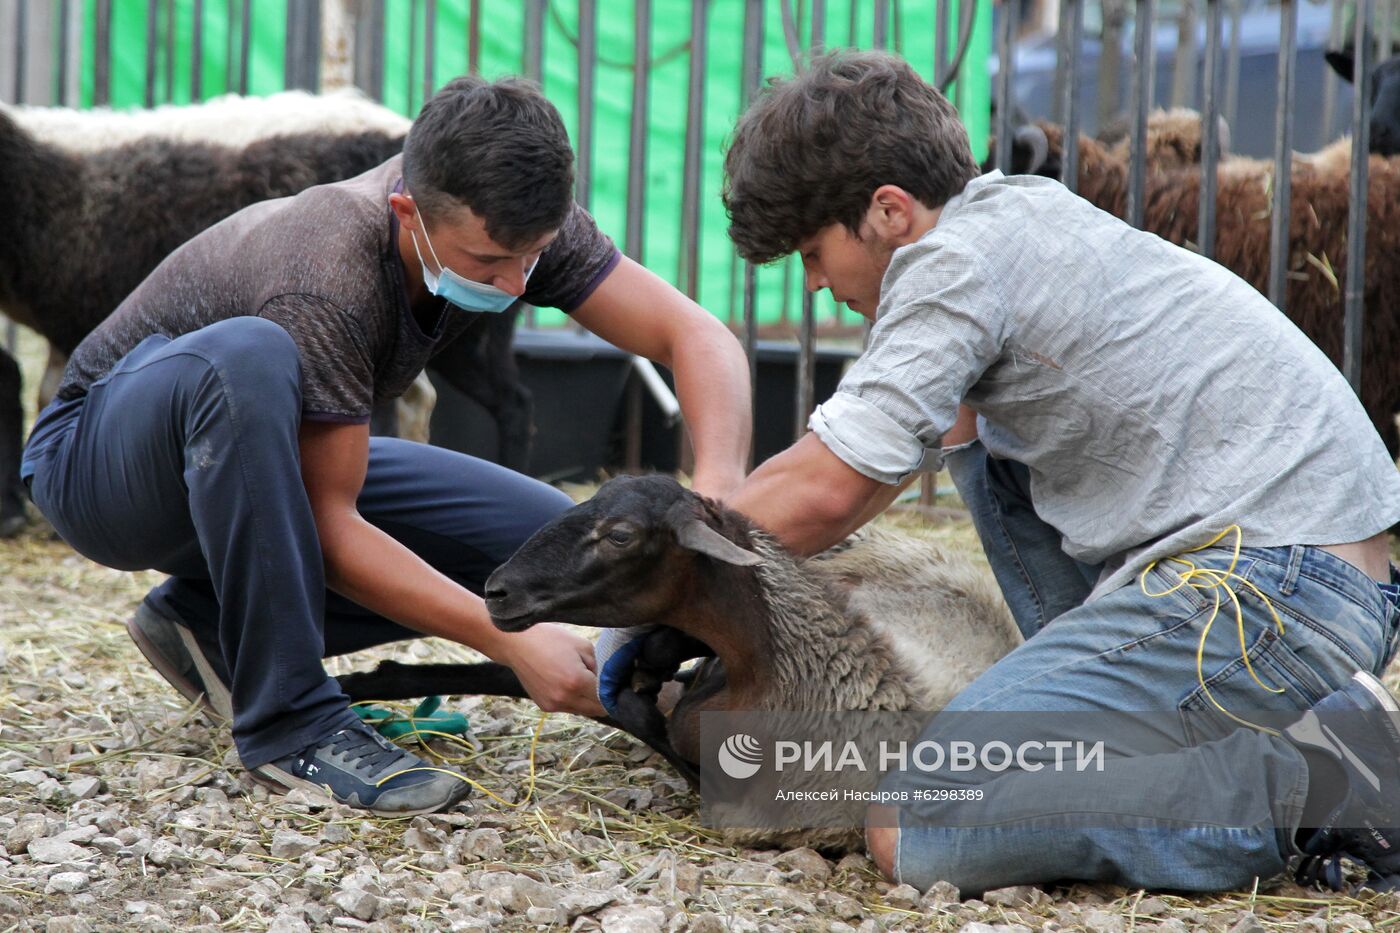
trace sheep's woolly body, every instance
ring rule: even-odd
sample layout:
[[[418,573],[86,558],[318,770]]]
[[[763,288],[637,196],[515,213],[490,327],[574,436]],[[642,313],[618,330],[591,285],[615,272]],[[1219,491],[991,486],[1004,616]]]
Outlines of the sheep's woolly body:
[[[52,107],[0,105],[0,112],[7,113],[37,140],[74,152],[95,152],[142,140],[157,139],[190,143],[208,142],[230,147],[241,147],[272,136],[309,133],[345,134],[371,132],[400,137],[406,134],[412,121],[351,89],[317,95],[302,91],[287,91],[261,97],[226,94],[195,105],[166,105],[150,110],[75,109]]]
[[[921,542],[869,528],[836,548],[800,563],[767,534],[751,529],[749,547],[765,559],[756,568],[773,647],[763,710],[820,715],[825,711],[935,711],[1022,640],[999,592],[987,574],[962,557]],[[724,834],[732,844],[750,846],[811,847],[831,852],[860,850],[864,842],[862,829],[810,825],[800,829],[728,829]],[[726,813],[726,821],[759,826],[773,818],[768,804],[759,800],[750,811],[741,804]],[[829,806],[823,803],[805,816],[812,825],[834,817]],[[800,775],[787,789],[805,786]],[[845,816],[859,819],[848,805]]]
[[[872,529],[861,534],[847,545],[799,564],[769,536],[755,531],[752,548],[766,559],[756,568],[768,606],[768,622],[775,643],[793,648],[774,652],[774,683],[766,699],[769,710],[936,710],[1021,640],[995,584],[961,557]]]
[[[1149,114],[1145,130],[1145,163],[1148,171],[1166,171],[1200,164],[1203,149],[1202,114],[1190,108],[1174,108],[1170,110],[1155,109]],[[1106,144],[1111,144],[1110,153],[1126,163],[1129,156],[1130,140],[1126,126],[1120,138],[1111,139],[1100,133],[1100,139]],[[1222,118],[1219,122],[1219,152],[1228,153],[1230,147],[1228,126]]]

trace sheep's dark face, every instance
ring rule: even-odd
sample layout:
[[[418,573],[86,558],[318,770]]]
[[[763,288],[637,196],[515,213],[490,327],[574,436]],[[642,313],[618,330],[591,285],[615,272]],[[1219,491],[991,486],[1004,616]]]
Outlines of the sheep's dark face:
[[[1371,153],[1389,157],[1400,153],[1400,54],[1377,64],[1372,70],[1370,83],[1371,117],[1369,124],[1370,143],[1369,148]],[[1354,83],[1355,65],[1354,57],[1350,51],[1330,51],[1325,54],[1326,61],[1343,79]]]
[[[620,477],[604,484],[593,498],[567,511],[534,534],[513,557],[492,574],[485,587],[486,605],[498,629],[515,632],[548,620],[595,627],[620,627],[664,620],[685,597],[694,580],[695,562],[704,556],[733,564],[753,564],[760,559],[714,530],[725,522],[723,513],[667,476]]]
[[[1380,65],[1372,74],[1372,118],[1370,124],[1370,151],[1388,157],[1400,154],[1400,56],[1395,56]]]

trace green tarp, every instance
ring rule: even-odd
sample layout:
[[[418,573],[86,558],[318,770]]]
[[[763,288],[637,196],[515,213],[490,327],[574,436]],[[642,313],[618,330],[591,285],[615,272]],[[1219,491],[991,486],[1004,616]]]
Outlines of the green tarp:
[[[691,3],[680,0],[655,0],[653,7],[643,263],[673,283],[678,280],[684,127],[686,112]],[[740,270],[725,234],[726,221],[719,195],[723,145],[740,109],[744,0],[711,0],[709,20],[699,294],[699,303],[724,319],[738,319]],[[596,80],[594,171],[590,207],[604,231],[624,243],[634,15],[630,0],[598,4],[599,61]],[[409,116],[422,104],[426,4],[415,0],[385,0],[384,102]],[[550,0],[545,19],[543,87],[574,134],[577,126],[577,4]],[[144,104],[148,3],[112,3],[111,105],[120,108]],[[194,0],[157,3],[157,102],[189,103]],[[206,98],[236,87],[240,4],[226,0],[204,0],[201,91]],[[990,2],[979,5],[961,87],[949,93],[959,103],[979,160],[985,151],[989,110]],[[253,0],[248,93],[267,94],[283,89],[286,0]],[[487,78],[521,71],[525,4],[520,0],[482,1],[481,71]],[[934,1],[884,3],[891,13],[886,42],[930,79],[934,68]],[[467,70],[469,0],[438,0],[434,25],[434,85]],[[758,271],[759,318],[764,325],[796,320],[801,304],[801,273],[795,258]],[[825,40],[828,47],[871,47],[875,24],[875,0],[834,0],[827,5]],[[780,2],[765,2],[763,74],[791,74],[793,67],[784,38]],[[94,0],[87,0],[82,100],[92,102]],[[839,312],[824,292],[816,304],[820,322],[835,323]],[[175,40],[171,85],[165,85],[167,36],[172,27]],[[794,0],[793,10],[805,38],[810,2]],[[540,312],[539,324],[559,323],[557,312]],[[848,310],[839,318],[848,324],[858,320]],[[165,22],[165,11],[174,9],[174,24]],[[950,20],[958,22],[955,0]]]

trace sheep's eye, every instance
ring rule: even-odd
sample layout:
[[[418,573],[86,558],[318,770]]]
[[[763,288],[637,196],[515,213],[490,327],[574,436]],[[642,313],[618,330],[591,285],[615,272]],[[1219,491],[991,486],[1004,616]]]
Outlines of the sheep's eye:
[[[615,526],[605,536],[607,541],[614,546],[623,547],[629,545],[634,541],[636,536],[633,530],[624,526]]]

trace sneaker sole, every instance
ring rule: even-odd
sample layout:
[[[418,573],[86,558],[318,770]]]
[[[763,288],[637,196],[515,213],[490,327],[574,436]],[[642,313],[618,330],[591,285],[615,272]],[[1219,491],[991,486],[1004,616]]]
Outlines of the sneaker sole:
[[[203,661],[202,655],[192,633],[171,621],[206,684],[211,683],[217,685],[213,690],[221,696],[213,696],[198,687],[172,666],[169,660],[139,626],[137,616],[133,616],[126,624],[128,634],[149,663],[172,687],[189,701],[197,703],[204,712],[227,721],[232,721],[231,699],[219,680]],[[152,611],[143,606],[137,609],[138,614]]]
[[[269,764],[253,769],[250,773],[258,782],[271,789],[283,792],[299,788],[315,793],[324,793],[335,799],[328,786],[298,778],[286,771]],[[468,788],[462,795],[439,805],[408,810],[384,810],[342,801],[337,801],[343,804],[361,809],[379,816],[390,817],[410,817],[444,811],[455,805],[469,794],[469,786],[464,781],[463,786]]]
[[[1400,714],[1400,703],[1378,678],[1366,671],[1357,671],[1352,678],[1358,685],[1362,687],[1388,712]]]

